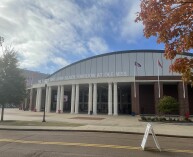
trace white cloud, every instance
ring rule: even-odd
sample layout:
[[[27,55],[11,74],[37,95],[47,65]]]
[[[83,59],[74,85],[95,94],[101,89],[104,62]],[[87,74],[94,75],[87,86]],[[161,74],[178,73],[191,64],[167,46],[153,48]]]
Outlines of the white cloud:
[[[141,37],[143,31],[143,27],[142,23],[136,23],[134,22],[136,18],[136,13],[140,11],[140,1],[138,0],[130,2],[127,3],[127,5],[129,7],[126,7],[127,11],[127,15],[123,18],[120,24],[120,28],[121,36],[122,37],[127,40],[128,43],[136,43],[138,38]]]
[[[1,8],[0,19],[1,20],[0,29],[1,35],[5,37],[6,43],[11,43],[19,51],[21,58],[21,67],[30,68],[36,68],[50,65],[46,63],[51,62],[57,65],[58,64],[62,67],[68,63],[68,58],[63,58],[63,56],[76,55],[84,56],[86,54],[91,50],[87,48],[86,41],[90,41],[93,35],[99,31],[102,31],[103,27],[102,25],[103,19],[100,17],[103,17],[103,11],[98,8],[94,5],[90,7],[83,9],[76,3],[73,3],[73,1],[45,0],[38,1],[38,0],[33,1],[29,0],[24,1],[22,0],[11,0],[7,1],[0,1],[0,6],[4,6]],[[109,47],[106,45],[101,45],[106,43],[101,41],[100,46],[103,47]],[[101,37],[97,37],[99,41]],[[61,58],[57,57],[61,55]]]
[[[98,54],[102,53],[103,52],[108,52],[109,48],[108,49],[107,45],[103,39],[96,37],[94,37],[90,39],[88,43],[88,47],[90,51],[97,55]]]
[[[65,66],[69,64],[67,61],[62,58],[58,57],[54,57],[56,58],[53,58],[52,62],[59,65],[60,66],[64,67]]]
[[[112,41],[117,39],[115,38],[135,40],[137,38],[139,30],[142,27],[133,23],[134,15],[138,4],[134,1],[122,0],[102,0],[98,1],[92,0],[87,1],[87,0],[78,1],[72,0],[18,0],[0,0],[0,36],[5,37],[5,44],[12,44],[19,53],[21,67],[29,69],[36,70],[47,73],[50,73],[76,60],[89,56],[112,51],[109,39],[113,37]],[[123,7],[126,3],[129,7]],[[125,9],[125,12],[121,11]]]

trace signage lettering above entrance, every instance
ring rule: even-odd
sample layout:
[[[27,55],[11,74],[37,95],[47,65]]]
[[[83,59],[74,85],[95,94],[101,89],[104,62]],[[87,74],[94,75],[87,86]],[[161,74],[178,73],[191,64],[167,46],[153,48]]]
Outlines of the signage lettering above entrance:
[[[76,75],[64,76],[57,77],[51,76],[53,77],[45,80],[41,80],[37,81],[40,83],[47,82],[57,81],[66,80],[76,79],[91,78],[103,78],[110,77],[114,77],[118,76],[116,77],[125,76],[129,76],[129,73],[127,72],[104,72],[105,73],[87,74]]]

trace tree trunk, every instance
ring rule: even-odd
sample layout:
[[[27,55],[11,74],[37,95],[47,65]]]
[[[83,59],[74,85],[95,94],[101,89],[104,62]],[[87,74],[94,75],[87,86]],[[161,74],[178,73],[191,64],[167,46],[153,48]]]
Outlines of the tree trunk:
[[[4,104],[2,104],[2,108],[1,117],[1,121],[3,121],[4,113]]]

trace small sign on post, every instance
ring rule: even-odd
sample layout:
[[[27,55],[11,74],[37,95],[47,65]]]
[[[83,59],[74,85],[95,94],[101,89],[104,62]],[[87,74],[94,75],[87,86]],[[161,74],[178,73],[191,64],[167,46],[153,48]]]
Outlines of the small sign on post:
[[[161,149],[159,145],[158,141],[155,135],[152,125],[149,123],[148,122],[145,132],[141,145],[142,149],[145,150],[145,146],[148,138],[149,133],[153,134],[152,135],[157,148],[158,148],[159,151],[161,151]]]

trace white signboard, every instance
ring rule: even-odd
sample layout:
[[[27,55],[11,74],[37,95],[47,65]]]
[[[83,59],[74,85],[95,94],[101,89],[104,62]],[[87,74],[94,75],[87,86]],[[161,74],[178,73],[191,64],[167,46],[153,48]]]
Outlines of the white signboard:
[[[161,151],[161,149],[159,145],[158,141],[155,135],[152,125],[149,123],[148,123],[146,128],[144,136],[142,141],[141,146],[144,151],[145,147],[148,137],[149,133],[153,134],[152,135],[157,148],[159,148],[157,149]]]

